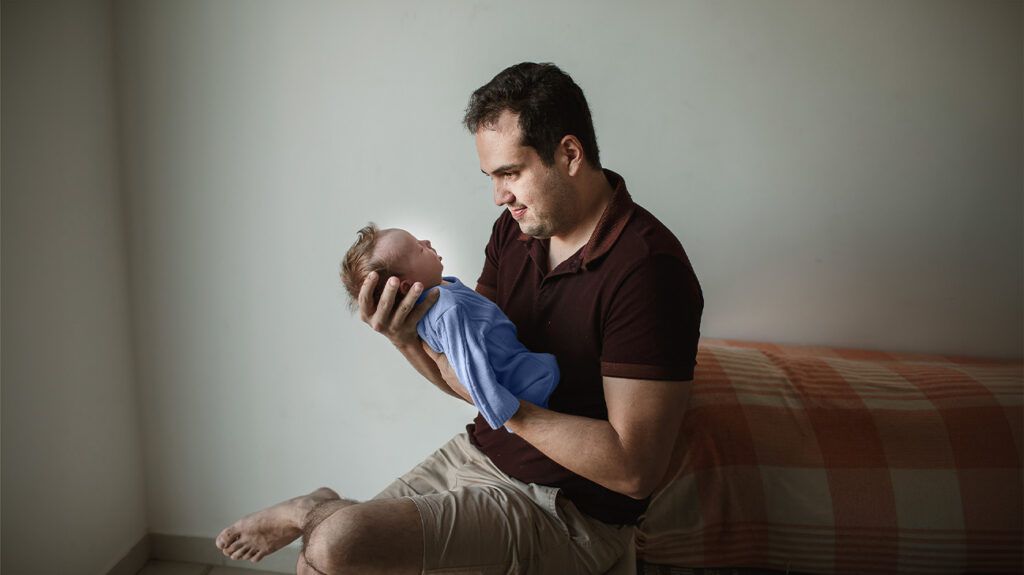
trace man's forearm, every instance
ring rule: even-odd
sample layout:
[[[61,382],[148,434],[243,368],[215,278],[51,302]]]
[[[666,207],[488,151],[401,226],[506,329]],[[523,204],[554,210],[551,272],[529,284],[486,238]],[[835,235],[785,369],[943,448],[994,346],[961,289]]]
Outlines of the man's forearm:
[[[637,469],[614,427],[607,421],[560,413],[545,409],[520,399],[520,410],[505,424],[508,428],[538,449],[552,460],[573,472],[609,489],[639,499],[645,497]]]
[[[427,355],[418,339],[415,343],[408,345],[395,345],[399,351],[414,368],[429,381],[445,393],[457,398],[464,399],[451,389],[442,376],[436,363]]]

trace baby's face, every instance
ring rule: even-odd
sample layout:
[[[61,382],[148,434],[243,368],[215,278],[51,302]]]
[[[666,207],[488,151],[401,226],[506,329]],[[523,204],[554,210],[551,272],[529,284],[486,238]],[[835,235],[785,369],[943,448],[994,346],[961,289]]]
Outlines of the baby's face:
[[[402,292],[406,291],[416,282],[422,283],[425,288],[436,286],[441,282],[443,266],[441,262],[441,258],[432,247],[429,240],[419,240],[407,231],[400,229],[387,229],[383,233],[377,248],[395,255],[397,267],[403,271],[401,278],[402,282]]]

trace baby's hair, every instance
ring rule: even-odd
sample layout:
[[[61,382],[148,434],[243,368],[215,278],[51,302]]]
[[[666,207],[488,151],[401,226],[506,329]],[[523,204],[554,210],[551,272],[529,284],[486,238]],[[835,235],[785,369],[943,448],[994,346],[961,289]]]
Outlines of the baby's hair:
[[[354,312],[359,307],[358,298],[361,287],[366,277],[373,272],[377,272],[379,278],[373,294],[373,299],[376,303],[380,298],[387,280],[391,275],[398,275],[393,256],[389,254],[374,254],[381,235],[381,231],[372,221],[369,224],[358,231],[358,238],[345,255],[340,265],[340,276],[343,284],[349,296],[349,309]]]

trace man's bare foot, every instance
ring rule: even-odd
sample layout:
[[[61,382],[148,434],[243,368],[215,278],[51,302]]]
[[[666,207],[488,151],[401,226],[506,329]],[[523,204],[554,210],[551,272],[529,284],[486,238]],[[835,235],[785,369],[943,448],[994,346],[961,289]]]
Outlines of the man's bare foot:
[[[222,531],[216,538],[216,546],[222,550],[223,554],[237,560],[249,560],[256,562],[285,546],[299,537],[306,514],[318,503],[328,500],[341,498],[336,492],[326,487],[322,487],[308,494],[293,498],[244,517]]]

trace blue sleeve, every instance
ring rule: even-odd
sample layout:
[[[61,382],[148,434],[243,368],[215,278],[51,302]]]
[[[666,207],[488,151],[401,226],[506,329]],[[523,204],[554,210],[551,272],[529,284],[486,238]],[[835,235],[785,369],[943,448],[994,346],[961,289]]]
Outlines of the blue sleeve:
[[[445,353],[445,350],[438,336],[437,330],[435,328],[433,320],[430,316],[430,310],[422,317],[417,324],[417,333],[422,341],[426,342],[430,348],[439,353]]]
[[[467,388],[474,403],[492,429],[499,429],[519,410],[519,400],[507,389],[500,384],[490,363],[483,331],[480,326],[464,318],[457,306],[446,311],[440,319],[438,327],[447,358],[463,386]]]
[[[438,353],[446,353],[446,349],[440,333],[438,331],[438,325],[445,312],[452,307],[453,303],[449,294],[444,290],[437,288],[431,289],[439,289],[439,298],[427,311],[425,315],[417,322],[417,333],[422,340],[427,343],[429,347]],[[422,301],[430,290],[423,292],[418,302]]]

